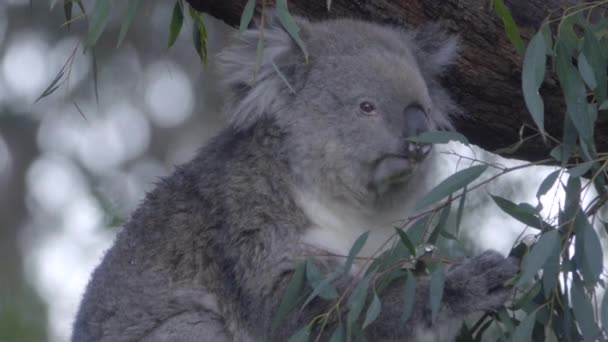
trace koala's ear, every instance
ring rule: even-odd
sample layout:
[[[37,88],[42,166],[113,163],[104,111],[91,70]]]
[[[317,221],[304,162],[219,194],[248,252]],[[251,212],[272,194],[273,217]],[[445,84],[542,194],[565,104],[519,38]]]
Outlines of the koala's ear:
[[[292,90],[290,82],[296,66],[306,62],[303,53],[283,27],[273,11],[267,11],[263,26],[258,19],[252,26],[253,27],[238,35],[237,40],[218,55],[218,66],[223,83],[227,91],[231,96],[226,102],[226,112],[231,115],[230,121],[234,128],[241,130],[249,128],[256,122],[266,116],[272,116],[290,98]],[[309,22],[301,18],[296,18],[301,37],[308,26]],[[263,36],[263,50],[258,58],[258,46]]]
[[[418,60],[422,68],[433,76],[439,75],[445,71],[447,67],[455,63],[459,52],[459,40],[457,36],[449,33],[438,23],[432,23],[424,26],[415,31],[413,36],[414,42],[418,48],[417,54]]]

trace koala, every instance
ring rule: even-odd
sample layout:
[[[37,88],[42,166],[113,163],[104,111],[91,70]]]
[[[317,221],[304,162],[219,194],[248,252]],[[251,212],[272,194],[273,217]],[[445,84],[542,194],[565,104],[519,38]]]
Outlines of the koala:
[[[360,255],[372,256],[394,232],[392,222],[412,215],[415,202],[430,188],[432,170],[438,167],[432,146],[408,142],[406,138],[426,131],[452,128],[448,115],[457,110],[439,79],[457,55],[457,39],[433,24],[414,30],[348,19],[313,22],[298,17],[299,34],[306,47],[305,53],[272,14],[263,27],[253,28],[237,36],[235,42],[217,57],[227,96],[226,112],[230,119],[226,127],[203,147],[191,162],[178,167],[151,191],[117,236],[114,243],[92,275],[74,323],[72,341],[286,341],[293,333],[330,307],[329,302],[318,299],[286,316],[280,326],[274,330],[271,323],[298,262],[306,258],[326,273],[342,268],[353,242],[366,230],[371,233]],[[411,318],[404,324],[400,319],[404,304],[402,280],[393,281],[381,295],[382,309],[380,316],[363,331],[370,341],[453,341],[463,318],[469,313],[500,308],[510,293],[502,284],[519,270],[515,262],[492,250],[463,261],[447,271],[439,317],[432,322],[429,295],[429,280],[421,276],[416,282],[416,297]],[[360,281],[360,263],[349,273],[342,272],[332,283],[341,292]],[[264,47],[260,64],[255,61],[260,30],[264,30]],[[330,321],[320,335],[326,341],[335,328]]]

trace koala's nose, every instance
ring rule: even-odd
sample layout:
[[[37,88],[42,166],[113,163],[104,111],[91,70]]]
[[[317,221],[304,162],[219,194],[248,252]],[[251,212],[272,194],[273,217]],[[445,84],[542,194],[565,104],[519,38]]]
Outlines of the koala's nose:
[[[429,130],[430,128],[426,113],[423,109],[418,106],[409,106],[404,110],[405,124],[405,128],[404,135],[407,137],[411,137],[416,136],[420,134]]]

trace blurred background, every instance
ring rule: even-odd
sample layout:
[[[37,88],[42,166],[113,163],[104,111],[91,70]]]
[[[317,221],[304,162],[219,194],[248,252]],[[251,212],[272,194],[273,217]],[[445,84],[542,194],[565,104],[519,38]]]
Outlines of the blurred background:
[[[214,56],[235,30],[207,16],[209,65],[203,66],[191,42],[191,22],[187,19],[175,46],[168,50],[167,44],[173,1],[145,0],[123,45],[115,48],[125,3],[115,0],[112,17],[96,48],[96,60],[89,51],[83,54],[82,43],[87,31],[84,20],[74,20],[69,29],[64,25],[63,2],[51,0],[0,0],[0,341],[67,341],[71,332],[71,324],[90,273],[98,263],[122,224],[159,177],[169,174],[175,165],[189,160],[200,146],[224,124],[221,114],[221,95],[215,89]],[[514,201],[535,202],[536,188],[552,168],[537,168],[512,174],[469,196],[461,234],[467,249],[473,252],[492,247],[506,254],[524,227],[497,210],[486,193],[498,194]],[[454,144],[447,147],[448,151],[510,166],[521,162],[504,160],[483,151]],[[438,177],[445,177],[457,168],[470,165],[451,154],[444,156]],[[36,101],[66,64],[67,81],[51,95]],[[562,195],[552,189],[547,196],[546,210],[554,209]],[[92,9],[93,1],[82,1],[88,11]],[[98,98],[96,92],[93,78],[97,78]],[[75,18],[80,12],[74,7]],[[94,62],[98,71],[94,76]]]

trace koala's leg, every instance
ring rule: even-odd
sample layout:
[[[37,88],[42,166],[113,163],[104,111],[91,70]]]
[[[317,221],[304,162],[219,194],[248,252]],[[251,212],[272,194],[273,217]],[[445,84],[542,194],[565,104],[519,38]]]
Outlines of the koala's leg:
[[[234,340],[227,331],[223,319],[213,313],[205,312],[185,312],[174,316],[164,321],[147,334],[141,341],[144,342],[164,342],[168,341],[175,342],[230,342]]]

